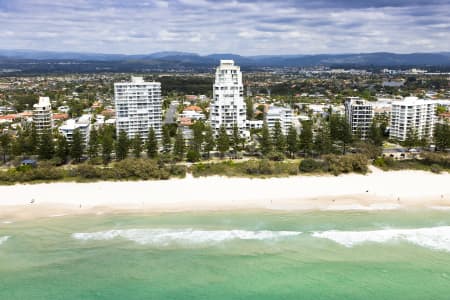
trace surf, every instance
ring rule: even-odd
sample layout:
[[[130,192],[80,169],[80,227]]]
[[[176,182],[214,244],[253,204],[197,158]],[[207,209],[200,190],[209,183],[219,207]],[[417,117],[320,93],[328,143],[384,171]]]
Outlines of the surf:
[[[275,240],[289,237],[298,236],[302,232],[294,231],[269,231],[265,230],[261,231],[235,230],[208,230],[186,229],[125,229],[123,230],[113,230],[85,233],[75,233],[71,236],[77,240],[89,241],[94,240],[94,241],[109,240],[120,238],[134,242],[143,245],[167,246],[173,244],[190,244],[194,245],[205,244],[216,244],[234,240]]]
[[[444,226],[440,227],[423,228],[413,229],[389,229],[369,231],[341,231],[333,230],[321,232],[317,232],[311,233],[313,237],[318,238],[327,239],[349,248],[366,243],[407,242],[419,246],[431,249],[450,252],[450,226]]]

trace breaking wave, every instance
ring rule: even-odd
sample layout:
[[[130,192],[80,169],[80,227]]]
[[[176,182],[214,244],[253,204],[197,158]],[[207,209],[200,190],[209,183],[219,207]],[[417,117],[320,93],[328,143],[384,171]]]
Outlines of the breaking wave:
[[[2,236],[4,237],[0,237],[0,245],[6,242],[10,237],[8,236]]]
[[[439,227],[413,229],[391,229],[371,231],[337,231],[313,232],[312,237],[328,239],[347,247],[351,247],[365,243],[371,242],[376,243],[386,243],[392,241],[405,241],[414,244],[418,246],[425,247],[430,249],[450,252],[450,226],[445,226]]]
[[[79,240],[108,240],[120,238],[132,241],[144,245],[154,245],[165,246],[173,244],[216,244],[232,240],[274,240],[282,238],[296,236],[301,234],[301,232],[291,231],[258,231],[236,230],[219,230],[213,231],[189,229],[184,229],[180,230],[174,229],[130,229],[126,230],[114,230],[86,233],[76,233],[72,234],[72,238]]]

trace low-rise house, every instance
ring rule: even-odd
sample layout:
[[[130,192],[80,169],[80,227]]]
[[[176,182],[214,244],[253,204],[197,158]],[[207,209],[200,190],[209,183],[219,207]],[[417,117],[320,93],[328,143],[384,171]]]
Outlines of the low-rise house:
[[[54,121],[64,121],[68,119],[69,117],[70,116],[66,113],[54,113],[52,117]]]
[[[72,119],[66,121],[64,125],[63,125],[59,128],[59,132],[63,135],[69,143],[71,143],[73,139],[73,135],[75,131],[75,130],[79,130],[82,136],[84,142],[86,146],[89,140],[91,127],[91,116],[89,115],[82,115],[78,120]]]
[[[288,108],[273,106],[271,107],[270,107],[265,117],[268,128],[272,131],[275,127],[275,125],[278,121],[280,123],[282,132],[285,135],[287,135],[290,127],[293,125],[293,113],[292,109]]]

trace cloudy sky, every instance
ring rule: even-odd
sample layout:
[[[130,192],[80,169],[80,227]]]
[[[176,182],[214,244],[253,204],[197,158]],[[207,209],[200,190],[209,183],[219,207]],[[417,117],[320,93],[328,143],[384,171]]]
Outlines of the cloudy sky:
[[[281,1],[263,0],[236,0],[230,1],[200,0],[11,0],[0,0],[0,48],[135,54],[149,53],[161,51],[180,51],[204,54],[215,53],[235,53],[244,55],[277,54],[355,53],[362,52],[387,51],[403,53],[416,52],[450,51],[450,0],[285,0]]]

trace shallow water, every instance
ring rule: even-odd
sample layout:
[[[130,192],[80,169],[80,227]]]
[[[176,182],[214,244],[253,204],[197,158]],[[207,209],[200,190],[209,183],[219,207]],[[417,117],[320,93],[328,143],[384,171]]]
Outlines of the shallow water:
[[[450,289],[450,211],[396,211],[379,211],[271,213],[190,213],[141,216],[123,215],[74,217],[66,216],[23,222],[4,223],[0,219],[0,299],[235,299],[449,299]]]

